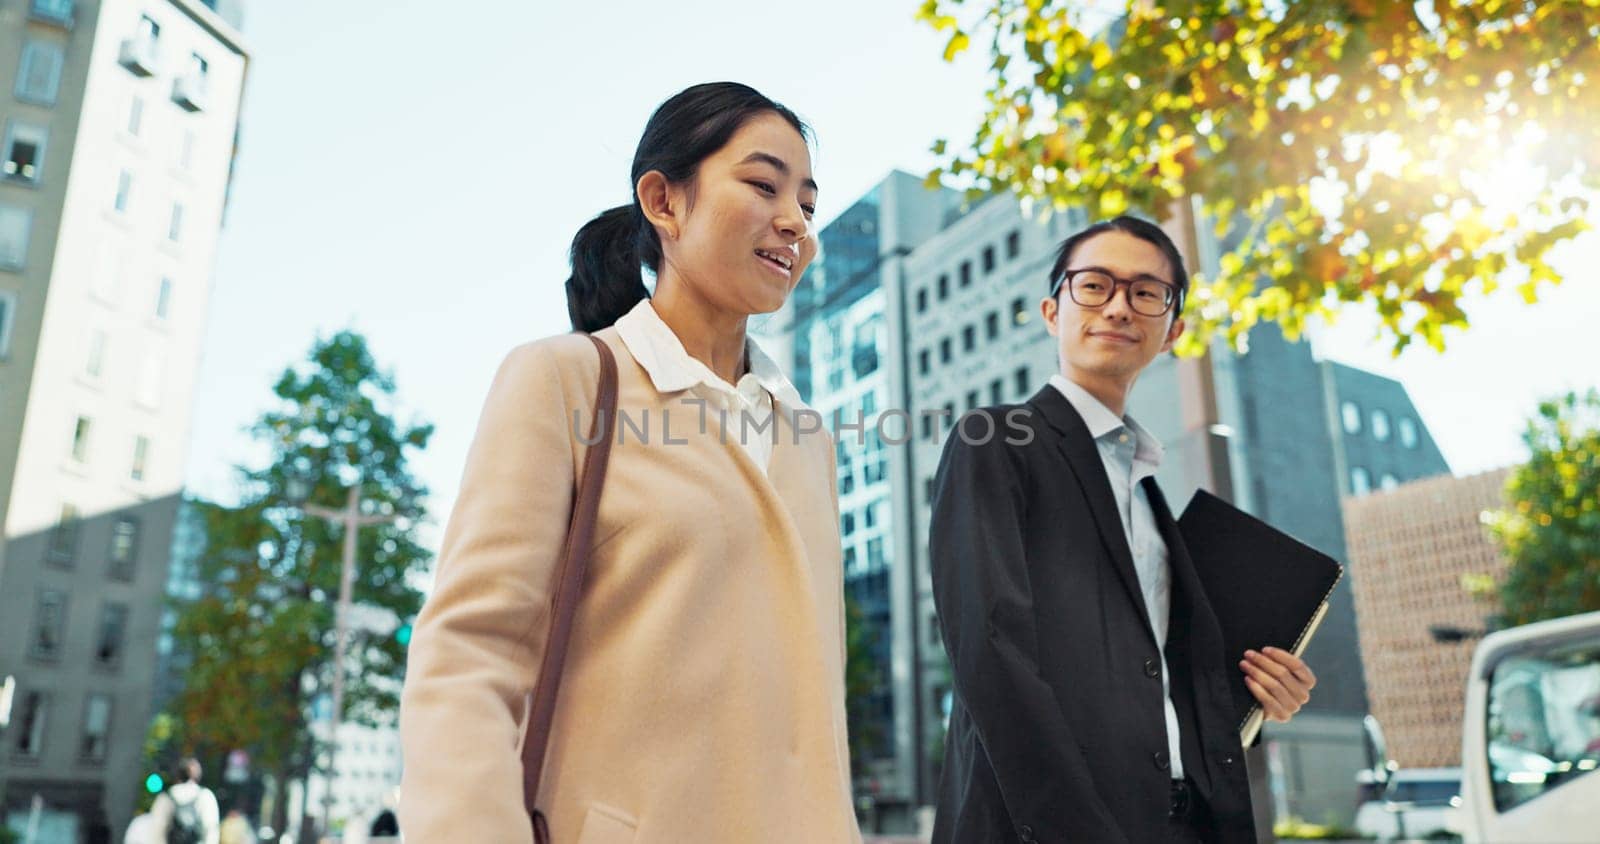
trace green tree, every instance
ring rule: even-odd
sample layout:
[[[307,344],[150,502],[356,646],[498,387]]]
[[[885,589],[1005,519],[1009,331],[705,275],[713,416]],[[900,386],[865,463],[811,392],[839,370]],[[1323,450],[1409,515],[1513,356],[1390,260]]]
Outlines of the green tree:
[[[881,725],[875,718],[876,713],[869,709],[870,699],[882,689],[885,677],[884,668],[876,659],[875,646],[883,632],[868,619],[855,601],[847,595],[845,599],[846,627],[846,680],[847,726],[853,775],[859,775],[866,760],[880,757],[885,736]]]
[[[1504,580],[1495,589],[1504,622],[1512,626],[1600,609],[1600,390],[1592,389],[1582,395],[1574,393],[1542,403],[1523,435],[1531,453],[1529,461],[1514,472],[1506,486],[1507,508],[1488,516],[1491,533],[1510,564]]]
[[[271,771],[279,784],[303,777],[316,763],[308,726],[312,702],[326,694],[331,676],[335,606],[339,592],[342,528],[292,506],[296,496],[331,509],[343,507],[350,484],[359,484],[365,513],[393,514],[394,522],[360,528],[353,600],[358,606],[385,610],[403,624],[418,612],[423,596],[411,583],[432,558],[416,539],[427,489],[412,474],[409,456],[426,447],[432,426],[396,422],[394,379],[378,368],[362,335],[347,330],[314,344],[306,360],[285,370],[272,389],[277,402],[250,430],[269,455],[262,469],[239,468],[244,488],[237,507],[194,501],[205,539],[194,563],[204,592],[181,605],[174,634],[176,648],[188,662],[183,689],[169,706],[176,735],[165,736],[162,743],[217,765],[229,749],[246,749],[258,770]],[[390,632],[352,624],[347,642],[345,719],[370,724],[388,720],[396,708],[405,648]],[[286,828],[281,799],[273,828]]]
[[[1006,190],[1047,207],[1083,206],[1099,217],[1136,209],[1164,219],[1179,201],[1198,203],[1224,242],[1220,273],[1198,279],[1187,314],[1191,330],[1179,352],[1198,353],[1217,331],[1235,343],[1259,320],[1276,321],[1293,338],[1312,314],[1329,319],[1347,302],[1374,309],[1397,353],[1416,337],[1442,351],[1447,327],[1465,328],[1462,296],[1511,280],[1530,303],[1542,284],[1561,281],[1546,259],[1553,246],[1582,232],[1589,199],[1600,182],[1600,87],[1600,0],[1131,0],[1123,4],[1049,0],[925,0],[917,16],[949,36],[943,55],[950,61],[982,36],[992,59],[986,110],[969,145],[954,150],[942,139],[933,148],[945,161],[928,178],[968,187],[974,194]]]

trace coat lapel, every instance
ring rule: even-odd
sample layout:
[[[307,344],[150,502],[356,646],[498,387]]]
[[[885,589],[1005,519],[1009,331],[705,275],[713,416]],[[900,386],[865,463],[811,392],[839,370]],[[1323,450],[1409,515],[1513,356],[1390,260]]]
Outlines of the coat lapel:
[[[1047,385],[1029,401],[1060,434],[1058,447],[1069,463],[1089,505],[1098,533],[1129,599],[1144,622],[1144,629],[1152,644],[1157,644],[1121,518],[1115,508],[1115,498],[1098,449],[1085,423],[1070,402],[1053,386]]]

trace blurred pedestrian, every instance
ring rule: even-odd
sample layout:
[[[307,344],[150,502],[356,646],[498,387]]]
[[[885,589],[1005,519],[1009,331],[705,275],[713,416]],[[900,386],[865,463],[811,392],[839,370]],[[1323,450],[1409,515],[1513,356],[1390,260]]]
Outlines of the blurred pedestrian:
[[[256,837],[251,825],[239,808],[231,808],[221,823],[219,834],[219,844],[256,844]]]
[[[181,760],[174,772],[174,781],[155,800],[150,813],[152,818],[150,837],[153,844],[219,844],[219,810],[215,796],[210,790],[200,785],[202,770],[200,763],[192,758]]]
[[[494,379],[442,545],[435,588],[414,627],[401,714],[405,769],[399,819],[410,840],[528,842],[533,837],[516,746],[531,688],[561,680],[549,735],[527,738],[534,751],[546,749],[534,804],[547,815],[553,839],[743,842],[781,837],[806,842],[857,842],[845,728],[842,579],[832,439],[773,361],[747,335],[748,317],[780,309],[816,252],[812,218],[817,195],[806,128],[791,111],[743,84],[694,85],[664,102],[650,118],[633,159],[629,201],[584,224],[572,244],[568,316],[616,359],[620,399],[612,450],[592,545],[573,550],[590,555],[563,672],[543,676],[556,585],[584,463],[603,364],[591,339],[567,334],[514,349]],[[655,276],[653,293],[644,283],[641,265]]]

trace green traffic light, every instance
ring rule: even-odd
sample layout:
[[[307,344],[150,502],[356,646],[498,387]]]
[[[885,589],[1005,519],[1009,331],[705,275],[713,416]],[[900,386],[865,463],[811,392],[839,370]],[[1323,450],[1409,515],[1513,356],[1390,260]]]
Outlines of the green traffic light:
[[[411,639],[412,631],[412,627],[409,623],[399,627],[394,634],[397,642],[403,646],[408,646]]]
[[[161,792],[163,785],[163,781],[159,774],[155,773],[150,773],[145,781],[145,787],[148,793],[155,794]]]

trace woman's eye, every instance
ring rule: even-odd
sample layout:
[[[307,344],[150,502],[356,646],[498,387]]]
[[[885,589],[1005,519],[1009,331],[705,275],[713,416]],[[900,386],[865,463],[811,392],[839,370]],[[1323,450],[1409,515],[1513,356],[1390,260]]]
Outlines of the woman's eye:
[[[766,193],[771,194],[776,194],[776,189],[770,183],[758,181],[754,181],[749,183]]]
[[[808,217],[810,216],[814,216],[816,210],[814,205],[801,205],[802,209]]]

